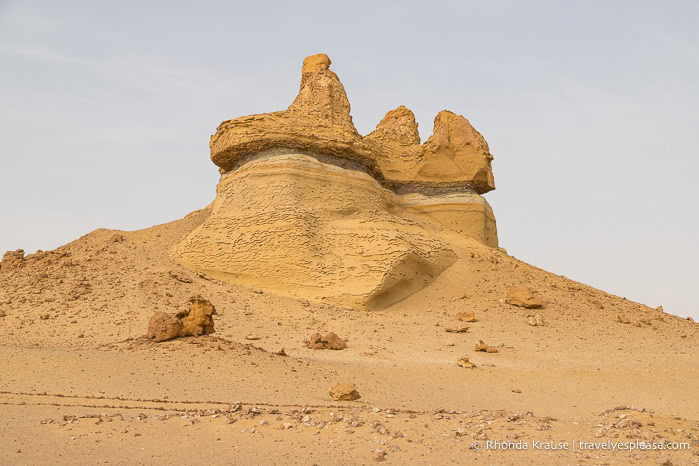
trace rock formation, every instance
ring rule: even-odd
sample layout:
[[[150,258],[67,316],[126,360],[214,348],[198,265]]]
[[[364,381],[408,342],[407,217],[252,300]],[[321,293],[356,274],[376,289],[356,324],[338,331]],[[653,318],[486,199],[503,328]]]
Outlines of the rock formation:
[[[353,401],[361,398],[356,386],[357,385],[345,383],[340,383],[335,385],[329,389],[329,393],[331,397],[334,401]]]
[[[182,321],[174,315],[163,312],[159,312],[154,315],[151,318],[148,325],[147,338],[155,342],[159,342],[164,341],[178,337],[183,327]]]
[[[160,342],[179,337],[207,335],[215,332],[214,327],[213,317],[216,313],[215,307],[207,300],[199,296],[194,296],[189,301],[189,307],[187,311],[180,312],[176,315],[170,314],[163,312],[159,312],[152,316],[148,325],[147,338],[155,342]]]
[[[214,326],[213,316],[216,312],[215,307],[207,300],[199,296],[195,296],[190,299],[189,304],[189,311],[178,313],[176,316],[182,320],[183,327],[180,336],[197,336],[215,333]]]
[[[316,333],[311,336],[308,341],[308,348],[313,349],[322,349],[341,350],[346,348],[346,342],[339,337],[333,332],[329,332],[323,337],[320,333]]]
[[[305,58],[298,96],[287,110],[238,118],[223,122],[211,139],[211,158],[222,174],[210,217],[171,250],[172,257],[184,266],[213,277],[277,293],[358,308],[383,308],[427,286],[458,258],[450,243],[454,235],[472,238],[488,246],[497,247],[497,234],[492,210],[481,194],[494,189],[490,151],[483,137],[463,117],[444,110],[435,117],[434,134],[422,145],[413,112],[402,106],[387,113],[373,132],[363,138],[353,126],[348,98],[338,76],[329,69],[330,60],[324,53]]]
[[[0,268],[4,270],[9,270],[17,268],[23,266],[24,260],[25,250],[20,249],[13,251],[8,251],[3,254],[2,260],[0,263]]]
[[[514,287],[509,290],[507,295],[506,302],[512,305],[529,309],[534,309],[543,307],[544,303],[542,298],[534,293],[532,289],[528,287]]]

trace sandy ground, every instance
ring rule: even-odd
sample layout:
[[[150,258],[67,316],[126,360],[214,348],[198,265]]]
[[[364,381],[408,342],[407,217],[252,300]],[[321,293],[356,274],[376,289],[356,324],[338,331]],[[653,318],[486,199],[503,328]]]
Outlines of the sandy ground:
[[[178,221],[136,232],[97,230],[59,249],[30,255],[21,267],[0,271],[0,434],[0,464],[201,464],[363,464],[381,459],[394,464],[699,464],[699,325],[538,269],[496,250],[468,242],[457,261],[430,286],[382,311],[365,312],[277,296],[199,276],[175,264],[167,255],[168,249],[209,214],[205,209]],[[153,343],[144,338],[149,317],[157,311],[178,312],[192,295],[202,295],[217,306],[215,335]],[[545,309],[530,311],[504,303],[512,286],[531,286],[546,301]],[[306,349],[304,341],[313,333],[331,331],[346,339],[349,347],[340,351]],[[337,382],[355,383],[362,398],[352,402],[333,402],[327,390]],[[461,325],[455,314],[466,309],[477,313],[466,333],[448,333],[445,329]],[[651,451],[605,451],[615,442],[655,443]],[[493,354],[473,351],[479,339],[500,350]],[[527,315],[540,314],[546,325],[529,326]],[[477,366],[466,370],[455,363],[465,355]],[[496,450],[497,442],[506,442],[521,449]],[[123,235],[123,241],[112,241],[115,233]],[[621,313],[632,323],[618,322]]]

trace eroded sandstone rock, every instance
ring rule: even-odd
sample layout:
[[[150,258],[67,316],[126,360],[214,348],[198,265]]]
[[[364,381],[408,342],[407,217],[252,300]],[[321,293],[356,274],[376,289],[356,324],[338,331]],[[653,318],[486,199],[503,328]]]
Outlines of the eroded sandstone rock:
[[[357,385],[344,383],[340,383],[335,385],[329,389],[329,393],[332,399],[336,401],[353,401],[361,398],[356,386]]]
[[[457,365],[461,367],[471,369],[469,368],[474,368],[477,366],[472,362],[470,361],[469,357],[465,356],[460,358],[457,361]]]
[[[155,342],[160,342],[179,337],[183,327],[182,321],[174,315],[163,312],[159,312],[152,316],[148,325],[147,338]]]
[[[308,347],[312,349],[322,349],[341,350],[346,348],[346,342],[334,333],[329,331],[325,336],[321,336],[320,333],[316,333],[311,336],[308,341]]]
[[[307,347],[310,349],[324,349],[324,346],[321,340],[322,340],[322,335],[319,333],[315,333],[309,337]]]
[[[474,322],[476,319],[475,312],[471,311],[463,311],[458,313],[457,312],[457,316],[461,321],[468,322]]]
[[[466,333],[470,327],[465,325],[460,325],[462,326],[453,327],[449,327],[445,328],[445,331],[449,333]]]
[[[545,324],[543,317],[539,314],[532,314],[534,315],[529,315],[527,318],[527,323],[532,326],[544,326]]]
[[[224,173],[234,169],[253,153],[282,148],[335,156],[358,164],[378,178],[397,188],[408,182],[445,188],[454,187],[468,188],[480,194],[495,189],[491,166],[492,157],[485,139],[470,124],[468,120],[447,110],[440,112],[435,119],[433,135],[421,146],[414,116],[408,109],[402,106],[388,113],[371,134],[363,138],[354,127],[350,113],[350,105],[344,88],[336,74],[329,69],[331,61],[324,53],[304,59],[301,83],[298,96],[286,111],[242,117],[223,122],[211,139],[211,159]]]
[[[479,340],[479,342],[475,347],[475,351],[485,352],[490,353],[497,353],[499,352],[497,348],[488,345],[483,342],[483,340]]]
[[[0,264],[0,268],[5,271],[21,267],[24,263],[24,259],[25,251],[22,249],[18,249],[13,251],[8,251],[3,254],[2,262]]]
[[[211,302],[199,296],[195,296],[190,299],[189,304],[189,310],[184,313],[179,313],[177,317],[181,319],[183,327],[179,336],[197,336],[214,333],[214,322],[212,316],[216,313],[215,308]]]
[[[279,294],[362,309],[381,308],[392,304],[428,285],[458,258],[449,243],[456,233],[493,247],[498,246],[495,219],[490,206],[480,194],[494,189],[489,145],[465,118],[445,110],[435,117],[434,134],[421,145],[414,113],[402,106],[387,113],[372,133],[362,138],[353,125],[350,104],[341,81],[330,68],[331,60],[322,53],[304,60],[298,96],[286,110],[237,118],[223,122],[210,140],[211,158],[222,174],[210,217],[171,250],[173,259],[188,268],[211,277]]]
[[[278,154],[252,161],[221,178],[211,215],[206,221],[178,243],[171,252],[175,260],[189,268],[204,272],[215,278],[281,294],[357,308],[381,308],[400,300],[429,284],[456,260],[456,255],[440,237],[445,228],[403,208],[394,193],[383,188],[368,174],[323,163],[307,154]]]
[[[211,302],[199,296],[194,296],[189,301],[189,309],[175,315],[163,312],[159,312],[152,316],[149,322],[147,336],[151,340],[155,342],[159,342],[179,337],[207,335],[215,332],[213,318],[212,316],[216,314],[215,308]]]
[[[517,287],[509,289],[507,296],[506,302],[512,305],[522,307],[529,309],[542,308],[544,305],[543,299],[534,293],[532,289],[528,287]]]

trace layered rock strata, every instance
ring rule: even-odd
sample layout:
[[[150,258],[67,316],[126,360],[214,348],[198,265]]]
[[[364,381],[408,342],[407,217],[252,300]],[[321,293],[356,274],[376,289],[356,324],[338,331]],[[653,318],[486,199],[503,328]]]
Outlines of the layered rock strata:
[[[337,156],[354,162],[363,167],[380,181],[395,189],[401,190],[403,185],[440,187],[448,189],[469,189],[481,194],[495,189],[491,166],[492,156],[485,140],[464,117],[445,110],[438,114],[434,122],[434,134],[421,146],[414,114],[403,106],[388,112],[372,133],[362,138],[355,128],[350,115],[350,105],[343,86],[336,74],[329,69],[330,59],[324,54],[310,56],[304,61],[301,84],[298,96],[286,111],[242,117],[223,122],[212,137],[210,144],[212,161],[225,173],[237,167],[250,155],[271,149],[282,148]]]
[[[493,211],[481,194],[494,188],[488,144],[464,117],[442,110],[435,119],[434,134],[421,145],[414,114],[403,106],[389,112],[370,135],[362,137],[354,127],[344,86],[329,68],[330,58],[320,53],[304,60],[300,92],[288,110],[239,118],[222,123],[211,139],[211,158],[222,174],[210,217],[174,247],[171,254],[180,264],[222,279],[273,292],[359,308],[378,308],[387,306],[428,285],[458,258],[447,238],[462,235],[494,247],[498,244]]]

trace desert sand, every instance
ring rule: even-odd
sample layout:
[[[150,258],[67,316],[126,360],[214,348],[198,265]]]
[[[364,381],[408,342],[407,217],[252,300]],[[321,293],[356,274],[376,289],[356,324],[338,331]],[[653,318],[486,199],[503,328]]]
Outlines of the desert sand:
[[[351,124],[349,104],[326,55],[306,59],[299,96],[287,111],[225,121],[211,140],[212,159],[222,171],[214,203],[179,220],[139,231],[97,230],[53,251],[6,253],[0,266],[0,435],[0,464],[364,464],[383,461],[395,464],[695,464],[699,462],[699,327],[696,323],[596,289],[524,263],[498,247],[494,213],[482,195],[494,188],[489,148],[480,134],[463,118],[450,112],[437,115],[434,137],[420,145],[405,107],[391,111],[373,134],[361,137]],[[149,319],[158,312],[185,315],[195,295],[215,305],[214,331],[157,342],[147,338]],[[333,332],[347,344],[343,350],[323,349],[311,336]],[[360,399],[334,400],[329,390],[337,384],[354,384]],[[627,450],[640,442],[653,448]]]

